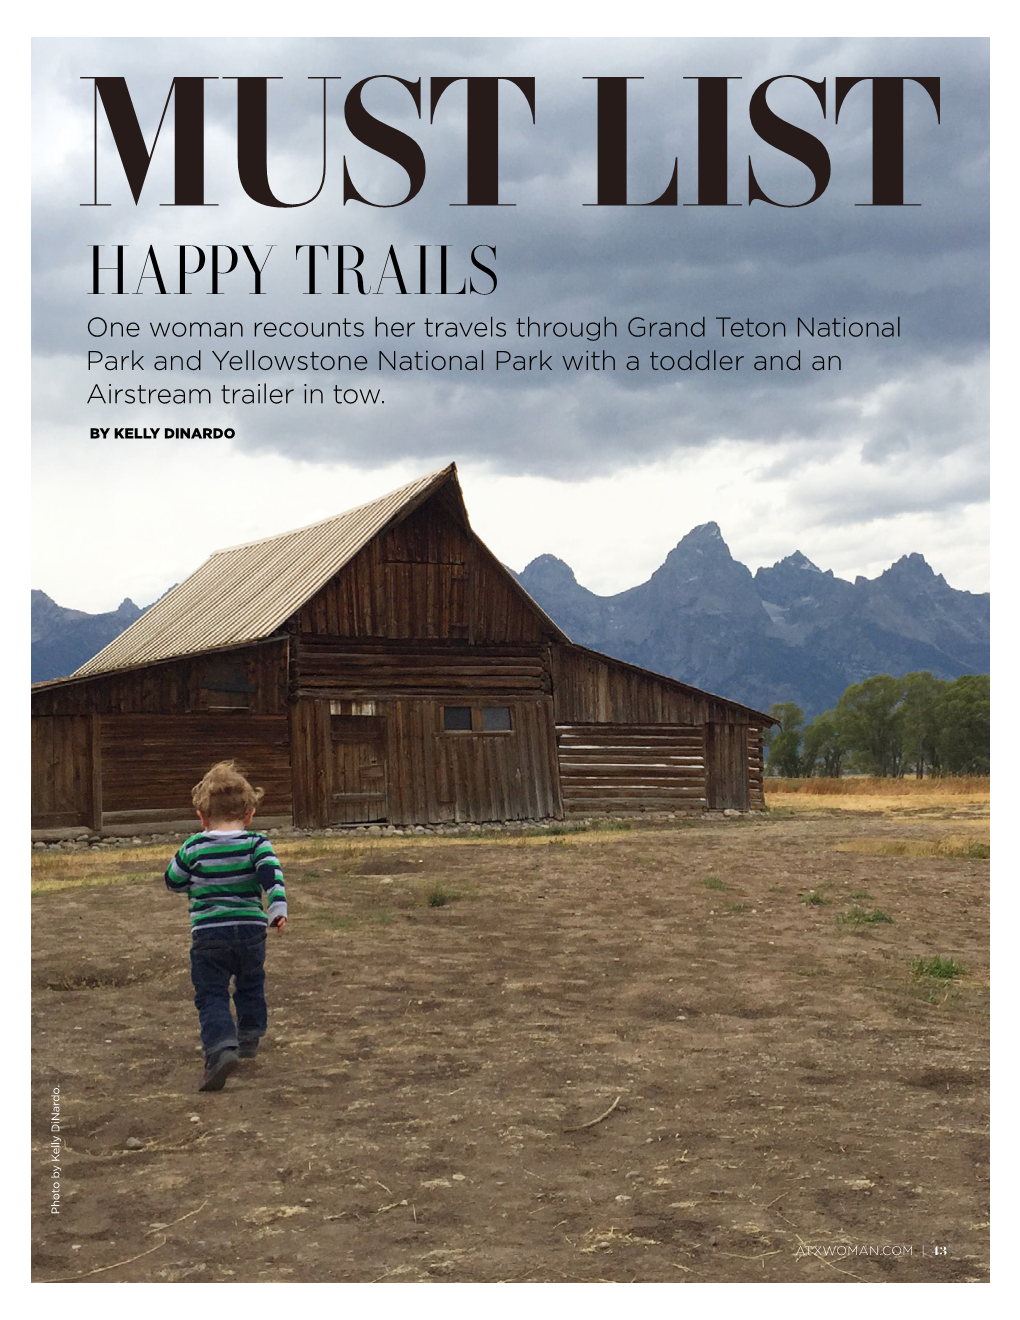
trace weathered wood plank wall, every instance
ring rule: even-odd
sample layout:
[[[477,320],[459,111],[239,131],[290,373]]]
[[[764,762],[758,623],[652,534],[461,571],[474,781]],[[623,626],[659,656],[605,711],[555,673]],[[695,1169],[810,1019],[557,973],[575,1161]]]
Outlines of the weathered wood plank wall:
[[[551,631],[525,597],[513,584],[490,552],[442,512],[427,504],[388,532],[373,541],[295,614],[297,632],[350,638],[449,639],[472,643],[544,641]]]
[[[595,723],[700,725],[711,721],[722,722],[747,720],[747,715],[736,705],[693,689],[687,690],[669,680],[570,644],[553,644],[551,648],[553,689],[557,725]]]
[[[706,726],[705,735],[706,789],[707,809],[712,810],[733,809],[748,810],[749,804],[748,764],[749,759],[747,725],[726,723],[711,723]]]
[[[330,822],[343,824],[388,821],[387,720],[380,716],[357,714],[341,714],[333,712],[330,717],[331,749],[330,768],[332,773]]]
[[[127,715],[101,718],[101,753],[104,819],[115,813],[152,811],[175,812],[178,818],[192,816],[191,789],[215,761],[233,759],[251,775],[252,782],[266,790],[259,812],[263,815],[290,814],[291,803],[288,720],[281,716],[256,716],[240,713],[183,716],[167,715]]]
[[[287,708],[288,638],[280,637],[258,644],[164,662],[157,662],[148,666],[70,682],[57,687],[35,689],[32,694],[32,711],[35,716],[85,714],[181,714],[214,709],[217,705],[242,706],[247,700],[247,709],[254,715],[283,714]],[[223,691],[223,685],[237,690]]]
[[[32,823],[35,828],[56,828],[91,825],[93,817],[92,747],[92,720],[87,714],[32,719],[32,764],[31,769]]]
[[[303,828],[327,825],[328,806],[331,783],[329,775],[330,729],[330,702],[302,700],[294,703],[289,712],[293,816],[295,824]]]
[[[33,720],[33,828],[92,826],[192,817],[191,789],[210,766],[220,760],[235,759],[266,792],[259,813],[276,816],[291,813],[289,734],[287,717],[213,712],[189,715],[42,716]]]
[[[544,818],[561,814],[551,722],[551,698],[505,693],[496,695],[510,713],[511,729],[505,732],[454,731],[443,728],[443,710],[446,705],[482,705],[456,692],[448,696],[376,699],[373,718],[330,715],[331,699],[302,699],[294,706],[291,724],[295,822],[312,827],[352,821],[347,805],[351,798],[366,797],[350,787],[354,756],[371,765],[368,745],[384,747],[385,759],[381,780],[385,783],[387,821],[400,825]],[[356,719],[379,720],[386,731],[379,745],[367,736],[356,741]],[[364,751],[350,752],[343,739],[333,737],[332,726],[343,720],[345,733]],[[366,820],[382,818],[366,799]]]

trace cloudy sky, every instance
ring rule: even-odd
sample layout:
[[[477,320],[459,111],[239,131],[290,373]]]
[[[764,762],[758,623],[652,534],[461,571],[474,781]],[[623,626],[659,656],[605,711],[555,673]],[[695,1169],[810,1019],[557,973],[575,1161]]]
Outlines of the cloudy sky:
[[[33,69],[34,584],[70,608],[109,610],[126,595],[145,605],[217,548],[323,518],[456,460],[475,529],[515,569],[545,551],[567,560],[586,587],[608,594],[643,581],[691,526],[715,519],[735,556],[755,568],[798,549],[841,576],[876,575],[902,554],[918,550],[957,588],[987,590],[988,44],[977,39],[253,41],[39,40]],[[125,76],[149,148],[174,76],[207,76],[205,210],[173,208],[172,109],[136,207],[100,110],[97,207],[93,208],[93,76]],[[677,159],[680,203],[697,200],[697,76],[729,78],[729,207],[596,207],[596,76],[630,76],[628,196],[639,203],[660,195]],[[410,288],[417,287],[419,245],[428,244],[432,289],[439,243],[447,245],[451,288],[459,288],[475,245],[495,246],[499,286],[491,296],[383,293],[339,296],[328,273],[317,296],[306,295],[296,244],[332,244],[358,245],[377,281],[392,244]],[[466,207],[465,84],[449,87],[429,123],[429,79],[473,74],[535,77],[536,122],[517,88],[500,85],[500,208]],[[923,88],[908,83],[905,99],[905,207],[870,207],[872,99],[867,84],[854,89],[834,122],[835,77],[914,74],[941,78],[941,125]],[[404,170],[358,143],[344,123],[344,100],[354,83],[377,73],[422,81],[423,117],[395,80],[369,84],[365,107],[418,142],[427,165],[424,186],[407,205],[343,204],[344,163],[357,188],[374,202],[398,203],[408,186]],[[314,195],[322,177],[322,82],[328,74],[326,180],[316,201],[289,209],[263,208],[241,191],[236,162],[236,74],[270,77],[268,179],[278,198],[297,203]],[[758,138],[749,125],[749,96],[766,79],[785,74],[827,83],[828,115],[805,83],[788,77],[768,90],[772,110],[825,142],[832,181],[810,206],[811,172]],[[379,371],[374,320],[416,322],[403,352],[487,352],[485,373]],[[219,371],[210,350],[364,352],[367,373]],[[179,246],[246,245],[266,264],[261,297],[240,267],[212,298],[206,271],[192,277],[190,297],[176,294]],[[150,320],[240,321],[244,338],[172,344],[173,352],[203,352],[203,373],[156,374]],[[219,400],[220,385],[380,389],[383,405],[228,406]],[[93,387],[210,386],[212,406],[162,407],[87,402]],[[363,322],[363,340],[254,340],[253,322],[343,320]],[[900,338],[820,341],[794,337],[797,319],[900,322]],[[126,244],[128,296],[90,296],[90,244]],[[745,354],[738,373],[652,372],[648,355],[693,349]],[[610,319],[619,333],[600,342],[516,340],[517,318],[577,325]],[[113,427],[233,426],[234,441],[113,440]],[[426,340],[424,319],[505,322],[506,341]],[[705,340],[637,339],[627,324],[704,319]],[[787,339],[721,339],[720,317],[787,324]],[[554,371],[492,371],[496,350],[551,354]],[[145,372],[88,368],[88,350],[142,354]],[[568,373],[561,353],[608,351],[617,371]],[[140,323],[135,341],[88,336],[90,317]],[[802,371],[753,371],[753,357],[801,350]],[[138,278],[151,243],[170,293]],[[761,188],[784,207],[748,201],[748,158]],[[840,372],[809,371],[815,352],[839,354]],[[111,427],[110,438],[90,440],[90,427]]]

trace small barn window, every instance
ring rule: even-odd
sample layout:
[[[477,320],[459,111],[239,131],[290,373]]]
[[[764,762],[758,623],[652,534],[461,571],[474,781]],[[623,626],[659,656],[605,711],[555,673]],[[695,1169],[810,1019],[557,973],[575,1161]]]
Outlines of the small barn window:
[[[248,664],[243,660],[226,658],[207,661],[200,672],[199,703],[200,708],[210,710],[248,710],[251,706],[251,695],[257,688],[250,682]]]
[[[472,727],[472,711],[470,706],[449,706],[443,708],[443,729],[449,731],[470,731]]]
[[[442,711],[443,718],[442,723],[443,731],[484,733],[511,732],[513,727],[510,706],[443,706]]]

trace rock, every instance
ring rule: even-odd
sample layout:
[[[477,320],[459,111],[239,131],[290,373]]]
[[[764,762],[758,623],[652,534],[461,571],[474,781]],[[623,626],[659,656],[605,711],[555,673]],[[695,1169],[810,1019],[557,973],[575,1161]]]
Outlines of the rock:
[[[144,1148],[145,1142],[134,1136],[129,1136],[125,1142],[125,1148],[131,1150],[140,1150]]]

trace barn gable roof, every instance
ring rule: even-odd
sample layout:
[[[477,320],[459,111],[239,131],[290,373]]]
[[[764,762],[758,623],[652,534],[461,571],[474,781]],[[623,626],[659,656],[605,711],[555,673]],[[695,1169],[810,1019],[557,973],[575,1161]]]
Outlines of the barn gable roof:
[[[364,505],[302,528],[215,552],[195,572],[160,599],[133,624],[75,672],[76,679],[178,657],[258,641],[268,637],[386,528],[400,522],[442,487],[448,487],[458,517],[471,532],[453,463]],[[553,638],[567,638],[507,572],[507,578],[548,625]]]

